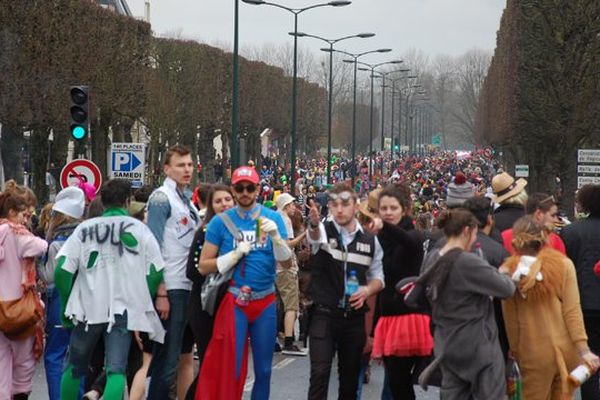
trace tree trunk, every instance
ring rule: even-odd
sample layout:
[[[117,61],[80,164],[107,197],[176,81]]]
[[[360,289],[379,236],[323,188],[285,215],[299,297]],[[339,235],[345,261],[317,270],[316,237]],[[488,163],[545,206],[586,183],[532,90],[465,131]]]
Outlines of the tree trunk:
[[[29,146],[30,146],[31,167],[32,179],[32,189],[37,196],[39,205],[44,205],[48,201],[49,195],[49,189],[46,183],[46,176],[48,160],[48,136],[51,129],[46,127],[33,130],[31,134]]]
[[[4,171],[4,175],[6,180],[14,179],[17,183],[23,183],[23,163],[22,150],[24,141],[22,132],[7,125],[3,125],[2,130],[2,135],[0,143],[0,149],[2,156]]]
[[[92,126],[91,137],[92,160],[99,168],[104,179],[107,179],[107,154],[109,142],[108,140],[109,130],[111,123],[112,116],[111,113],[101,110],[98,121]]]

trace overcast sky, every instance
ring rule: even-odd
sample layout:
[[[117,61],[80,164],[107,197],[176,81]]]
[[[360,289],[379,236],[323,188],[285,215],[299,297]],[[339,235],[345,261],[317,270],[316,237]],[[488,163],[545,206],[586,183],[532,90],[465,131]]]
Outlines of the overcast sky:
[[[502,12],[507,0],[354,0],[351,5],[337,8],[325,7],[307,11],[299,16],[299,31],[330,38],[334,38],[364,32],[375,32],[377,36],[370,39],[354,39],[341,44],[337,47],[354,53],[384,47],[392,48],[395,54],[401,54],[410,49],[419,49],[431,56],[439,54],[459,55],[474,47],[493,50]],[[233,0],[151,0],[151,21],[154,32],[160,36],[178,34],[184,37],[231,48],[233,33]],[[293,14],[274,7],[249,5],[240,1],[240,46],[260,46],[266,43],[273,44],[289,43],[293,40],[287,33],[293,30]],[[318,0],[273,0],[289,7],[302,7],[322,2]],[[144,0],[127,0],[135,16],[143,16]],[[322,43],[309,39],[302,39],[302,46],[317,52]]]

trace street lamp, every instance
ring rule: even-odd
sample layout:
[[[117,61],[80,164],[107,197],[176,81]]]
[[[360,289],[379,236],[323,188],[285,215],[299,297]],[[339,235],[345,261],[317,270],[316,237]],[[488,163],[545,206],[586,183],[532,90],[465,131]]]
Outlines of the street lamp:
[[[342,41],[353,38],[370,38],[375,36],[375,33],[361,33],[354,35],[347,36],[335,39],[328,39],[315,35],[309,34],[302,32],[289,33],[296,37],[305,37],[317,39],[328,43],[330,47],[326,50],[329,52],[329,83],[328,106],[328,136],[327,159],[327,183],[330,184],[331,182],[332,136],[332,115],[333,93],[333,59],[334,45]]]
[[[394,112],[394,104],[396,92],[396,84],[402,80],[409,79],[416,79],[419,77],[415,75],[411,75],[407,76],[402,76],[398,78],[392,80],[392,125],[391,129],[392,133],[392,139],[393,137]],[[398,123],[398,145],[400,148],[401,144],[402,119],[402,94],[403,90],[408,89],[406,88],[398,90],[399,97],[398,104],[399,104]]]
[[[413,145],[412,124],[412,117],[409,113],[409,107],[410,99],[413,94],[412,89],[418,89],[423,86],[419,84],[415,84],[401,89],[400,93],[406,90],[410,91],[406,97],[406,109],[405,113],[406,117],[405,120],[406,124],[405,128],[406,134],[406,143],[409,147],[409,151],[414,149]]]
[[[394,64],[399,64],[404,61],[398,60],[394,60],[392,61],[384,62],[376,64],[370,64],[362,62],[357,62],[361,65],[365,66],[358,69],[365,71],[370,71],[371,84],[370,91],[371,89],[370,110],[370,119],[369,154],[369,177],[371,177],[372,171],[372,164],[373,142],[374,102],[374,83],[375,73],[377,68],[385,65]]]
[[[330,51],[337,52],[343,54],[352,58],[352,60],[343,60],[345,63],[354,63],[353,102],[353,113],[352,136],[352,145],[351,149],[352,163],[352,170],[351,168],[352,175],[352,179],[353,183],[356,176],[356,167],[355,163],[356,153],[356,107],[357,85],[357,73],[358,63],[359,58],[364,56],[368,54],[379,53],[387,53],[392,51],[392,49],[386,48],[378,49],[355,54],[344,51],[332,49],[320,49],[323,51]]]
[[[296,122],[297,112],[297,64],[298,22],[298,15],[308,10],[316,8],[329,6],[336,7],[346,6],[352,3],[351,1],[341,0],[330,1],[326,3],[321,3],[301,8],[291,8],[280,4],[259,0],[241,0],[246,3],[253,5],[266,5],[276,7],[291,12],[294,16],[294,44],[293,67],[292,111],[291,134],[291,189],[293,194],[295,194],[295,184],[296,154],[296,132],[297,126]]]

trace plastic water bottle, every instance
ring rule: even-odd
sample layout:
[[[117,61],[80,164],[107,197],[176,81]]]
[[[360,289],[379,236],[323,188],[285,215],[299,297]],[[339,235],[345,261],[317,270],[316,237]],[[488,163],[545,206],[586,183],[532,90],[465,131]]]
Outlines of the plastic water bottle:
[[[517,361],[513,357],[509,357],[509,364],[507,367],[507,393],[509,397],[509,400],[522,400],[522,377]]]
[[[352,270],[349,275],[346,281],[345,291],[345,295],[349,297],[351,296],[358,290],[359,286],[359,282],[357,276],[356,271]]]

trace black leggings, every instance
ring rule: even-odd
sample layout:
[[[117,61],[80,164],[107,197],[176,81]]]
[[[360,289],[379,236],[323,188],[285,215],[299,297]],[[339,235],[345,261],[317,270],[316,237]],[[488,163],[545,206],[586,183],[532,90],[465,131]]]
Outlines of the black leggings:
[[[389,384],[394,400],[416,400],[413,384],[413,376],[417,370],[417,363],[420,357],[384,357],[384,364],[388,377]]]

